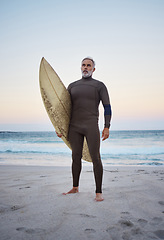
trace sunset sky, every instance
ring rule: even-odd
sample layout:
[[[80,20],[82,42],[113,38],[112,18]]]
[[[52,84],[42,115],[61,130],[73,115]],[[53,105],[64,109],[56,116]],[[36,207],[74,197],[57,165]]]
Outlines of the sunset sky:
[[[39,65],[42,57],[44,56],[61,78],[66,87],[69,83],[81,78],[80,64],[82,59],[87,56],[94,57],[96,64],[96,70],[93,76],[94,78],[104,82],[109,91],[113,114],[111,130],[131,130],[164,129],[164,9],[164,0],[94,0],[87,1],[67,0],[27,0],[8,0],[4,1],[0,1],[0,27],[1,31],[0,50],[0,81],[1,85],[0,90],[0,131],[49,131],[53,130],[52,125],[44,108],[40,93],[39,84]],[[100,124],[101,130],[103,125],[103,110],[101,106],[100,111]]]

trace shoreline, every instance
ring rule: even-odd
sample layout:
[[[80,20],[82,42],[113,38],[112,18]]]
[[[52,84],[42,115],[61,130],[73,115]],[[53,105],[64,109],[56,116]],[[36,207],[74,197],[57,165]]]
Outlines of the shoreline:
[[[22,164],[9,164],[3,163],[5,164],[0,163],[0,168],[3,167],[20,167],[24,168],[22,167],[41,168],[71,168],[71,163],[70,161],[70,165],[38,165],[26,164],[28,165]],[[105,171],[105,168],[135,168],[164,168],[164,164],[158,165],[151,165],[145,164],[141,165],[137,164],[139,165],[123,165],[119,164],[117,165],[103,164],[103,168]],[[82,169],[85,168],[92,168],[93,166],[91,162],[88,163],[86,163],[90,165],[84,165],[86,164],[82,162]]]

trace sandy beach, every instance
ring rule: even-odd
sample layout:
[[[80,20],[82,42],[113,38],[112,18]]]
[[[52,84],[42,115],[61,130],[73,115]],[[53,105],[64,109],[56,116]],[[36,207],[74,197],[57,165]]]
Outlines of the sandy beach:
[[[92,167],[83,167],[80,183],[80,193],[63,196],[62,192],[68,191],[72,185],[71,171],[69,167],[7,166],[0,166],[0,239],[3,240],[62,240],[83,240],[87,239],[106,240],[120,240],[118,239],[131,240],[139,239],[141,240],[164,239],[164,168],[159,166],[157,167],[142,166],[136,167],[124,166],[114,166],[105,168],[103,182],[103,195],[105,200],[102,202],[94,202],[95,192],[95,187]]]

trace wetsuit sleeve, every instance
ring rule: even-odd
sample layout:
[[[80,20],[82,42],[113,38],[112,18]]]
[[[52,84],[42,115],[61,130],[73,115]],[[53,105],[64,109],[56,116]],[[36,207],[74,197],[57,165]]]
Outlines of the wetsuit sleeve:
[[[105,128],[109,128],[110,126],[111,119],[112,113],[111,107],[110,100],[109,96],[108,91],[105,85],[102,82],[100,90],[100,99],[102,102],[104,109],[104,126]]]

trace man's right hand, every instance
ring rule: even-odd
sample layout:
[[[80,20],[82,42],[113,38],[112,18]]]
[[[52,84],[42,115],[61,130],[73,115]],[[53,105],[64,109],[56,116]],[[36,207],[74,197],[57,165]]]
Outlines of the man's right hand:
[[[63,135],[56,132],[57,135],[60,139]]]

